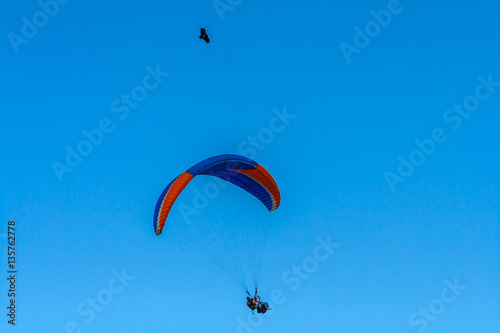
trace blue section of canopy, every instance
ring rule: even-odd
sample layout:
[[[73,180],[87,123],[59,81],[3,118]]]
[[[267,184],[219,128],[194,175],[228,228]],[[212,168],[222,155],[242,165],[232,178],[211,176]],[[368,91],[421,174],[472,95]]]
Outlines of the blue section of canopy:
[[[248,175],[233,170],[249,170],[258,168],[258,163],[248,158],[239,155],[229,154],[225,154],[212,157],[200,162],[186,171],[188,173],[194,176],[199,175],[208,175],[217,177],[232,183],[248,192],[254,196],[264,204],[268,210],[272,210],[273,206],[273,199],[270,190],[257,180]]]

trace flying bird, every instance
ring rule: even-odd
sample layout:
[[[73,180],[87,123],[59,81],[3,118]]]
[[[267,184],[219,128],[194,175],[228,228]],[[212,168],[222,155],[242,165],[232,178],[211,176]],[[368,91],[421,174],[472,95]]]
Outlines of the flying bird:
[[[201,27],[200,32],[201,30],[200,34],[199,39],[203,39],[206,43],[210,43],[210,40],[207,34],[206,35],[206,31],[203,27],[202,29]]]

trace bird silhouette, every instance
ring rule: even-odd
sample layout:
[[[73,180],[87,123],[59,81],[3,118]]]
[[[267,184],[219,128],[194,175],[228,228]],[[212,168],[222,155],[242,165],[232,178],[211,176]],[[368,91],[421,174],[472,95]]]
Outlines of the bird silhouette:
[[[203,39],[206,43],[210,43],[210,40],[207,34],[206,35],[206,30],[203,28],[200,29],[200,34],[199,39]]]

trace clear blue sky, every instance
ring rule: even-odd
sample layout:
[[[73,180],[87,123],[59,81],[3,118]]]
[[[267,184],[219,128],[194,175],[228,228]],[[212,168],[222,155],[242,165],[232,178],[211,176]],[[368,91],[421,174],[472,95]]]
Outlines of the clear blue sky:
[[[55,6],[53,0],[2,2],[0,23],[2,64],[0,95],[2,101],[1,240],[1,332],[370,332],[492,332],[500,326],[500,236],[499,219],[500,65],[499,4],[495,1],[362,1],[219,1],[219,14],[212,1],[71,1]],[[157,198],[169,181],[193,164],[214,154],[246,152],[272,173],[282,192],[282,206],[272,214],[268,248],[262,267],[261,296],[270,301],[273,291],[283,293],[267,316],[250,318],[240,290],[171,243],[167,235],[155,236],[151,221]],[[16,327],[7,324],[6,221],[17,221]],[[313,260],[320,238],[340,245],[324,261]],[[205,27],[212,41],[209,45],[198,39],[199,27]],[[68,150],[82,150],[86,156],[66,161]],[[98,296],[105,304],[96,311],[86,302]],[[312,273],[292,273],[293,267],[305,264]],[[86,141],[85,131],[94,134],[95,145]],[[116,278],[124,270],[127,277]]]

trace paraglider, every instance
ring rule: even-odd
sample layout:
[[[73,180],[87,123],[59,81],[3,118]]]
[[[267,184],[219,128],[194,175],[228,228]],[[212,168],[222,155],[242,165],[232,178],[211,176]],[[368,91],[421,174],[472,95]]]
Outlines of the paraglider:
[[[252,310],[252,314],[254,314],[253,310],[254,311],[256,308],[258,313],[266,313],[268,309],[269,310],[272,310],[271,306],[270,308],[268,302],[263,302],[257,292],[257,287],[255,290],[255,294],[251,299],[250,295],[251,296],[249,292],[247,290],[247,295],[248,293],[249,297],[246,297],[247,301],[247,306]]]
[[[206,30],[203,28],[200,29],[200,34],[199,39],[203,39],[206,43],[210,43],[210,40],[207,34],[206,35]]]
[[[160,235],[165,228],[169,240],[178,241],[181,248],[192,250],[187,252],[199,255],[200,259],[225,276],[248,293],[248,286],[254,284],[255,296],[247,299],[247,306],[261,314],[271,309],[266,302],[262,302],[257,294],[257,286],[259,278],[259,271],[265,247],[267,220],[267,213],[278,208],[281,200],[279,188],[271,174],[258,163],[248,158],[233,154],[225,154],[208,158],[196,164],[182,173],[168,184],[159,197],[154,211],[153,226],[156,235]],[[181,195],[196,176],[208,176],[205,180],[213,179],[208,184],[210,189],[218,186],[218,199],[223,199],[227,192],[230,200],[214,200],[213,206],[203,208],[201,212],[197,212],[195,221],[182,223],[182,209],[184,202],[178,203],[180,214],[176,213],[169,220],[168,216],[179,197],[187,198],[188,194]],[[215,208],[218,203],[223,205],[214,214],[210,215],[211,207]],[[199,197],[199,188],[195,187],[192,192]],[[239,195],[244,195],[246,200],[240,200]],[[227,186],[228,182],[236,186]]]

